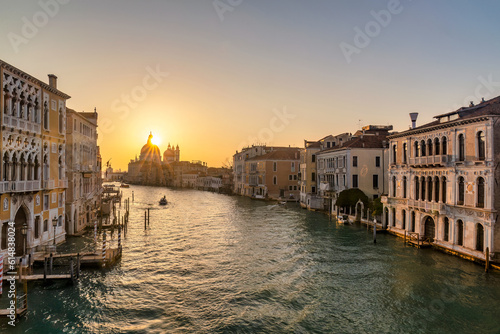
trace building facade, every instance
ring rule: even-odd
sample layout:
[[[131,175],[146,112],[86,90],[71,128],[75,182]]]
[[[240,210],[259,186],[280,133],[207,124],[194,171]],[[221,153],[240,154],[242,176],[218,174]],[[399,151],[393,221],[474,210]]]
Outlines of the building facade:
[[[300,152],[300,174],[299,176],[300,202],[301,207],[309,209],[323,209],[323,199],[318,195],[316,158],[318,153],[321,149],[321,144],[318,140],[317,142],[304,140],[304,147]]]
[[[67,168],[66,173],[69,184],[66,194],[66,230],[68,234],[76,234],[82,231],[86,226],[91,225],[97,218],[97,211],[100,205],[101,192],[102,186],[101,169],[99,153],[99,149],[97,145],[97,122],[98,116],[97,112],[77,112],[68,108],[67,111],[67,122],[66,137],[67,141],[66,150],[66,162]]]
[[[0,86],[3,90],[0,94],[0,109],[2,113],[0,133],[2,139],[1,146],[2,163],[0,167],[0,201],[2,207],[0,213],[0,228],[1,250],[6,255],[9,224],[15,226],[15,239],[16,255],[38,251],[45,247],[65,240],[65,191],[67,187],[65,155],[66,139],[66,101],[70,97],[57,89],[57,77],[49,74],[49,85],[0,60]],[[26,236],[21,232],[27,231]]]
[[[345,189],[358,188],[371,199],[379,197],[384,193],[388,183],[385,173],[388,166],[387,151],[387,136],[392,128],[392,126],[381,126],[369,125],[354,134],[351,139],[345,141],[341,144],[335,145],[331,148],[323,150],[317,153],[317,159],[319,183],[319,194],[323,199],[323,205],[325,210],[330,210],[335,213],[337,208],[335,204],[339,194]]]
[[[250,158],[245,161],[245,182],[243,185],[243,191],[245,196],[262,199],[278,199],[298,201],[300,192],[298,176],[300,169],[300,148],[275,148],[270,152],[263,155]]]
[[[388,196],[383,198],[384,208],[384,223],[389,230],[397,234],[416,233],[418,237],[441,249],[472,259],[486,260],[486,248],[491,260],[499,260],[500,232],[496,217],[500,205],[500,195],[497,183],[500,171],[496,168],[500,160],[500,96],[491,100],[446,114],[436,116],[433,122],[390,136],[390,166],[388,170],[389,186]]]

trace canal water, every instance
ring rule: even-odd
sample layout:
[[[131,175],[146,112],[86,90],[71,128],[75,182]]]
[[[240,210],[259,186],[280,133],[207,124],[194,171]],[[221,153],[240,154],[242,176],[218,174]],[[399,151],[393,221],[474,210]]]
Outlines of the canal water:
[[[431,250],[420,250],[404,246],[402,240],[389,235],[378,234],[376,245],[372,240],[372,234],[360,225],[345,226],[330,222],[325,215],[291,206],[284,208],[265,202],[198,191],[133,186],[123,190],[125,199],[134,193],[128,233],[123,242],[123,257],[118,265],[108,270],[84,271],[76,286],[30,284],[28,315],[11,328],[3,319],[0,325],[1,333],[476,333],[500,333],[500,274],[496,272],[485,274],[483,268],[467,261]],[[92,238],[72,238],[69,243],[81,247],[93,248]],[[150,229],[144,231],[144,210],[150,207]],[[165,194],[170,202],[166,207],[157,206],[157,202]]]

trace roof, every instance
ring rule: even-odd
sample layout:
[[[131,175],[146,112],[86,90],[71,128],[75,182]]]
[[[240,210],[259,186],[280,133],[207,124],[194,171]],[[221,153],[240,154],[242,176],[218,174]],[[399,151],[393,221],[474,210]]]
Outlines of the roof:
[[[300,158],[300,149],[298,148],[287,148],[285,149],[275,150],[263,155],[254,157],[247,160],[248,161],[272,160],[299,160]]]
[[[400,137],[416,133],[430,131],[439,126],[447,127],[456,125],[463,121],[471,120],[475,118],[479,118],[482,116],[500,116],[500,95],[487,101],[484,101],[479,104],[474,106],[461,108],[454,111],[434,116],[435,120],[426,124],[404,131],[389,136],[389,138],[393,138]],[[441,118],[448,118],[454,115],[454,118],[443,122]]]
[[[384,148],[384,143],[387,139],[387,135],[362,135],[358,137],[354,137],[348,141],[344,142],[341,146],[335,146],[335,147],[320,151],[318,154],[320,154],[352,148],[363,148],[367,149],[374,148]]]

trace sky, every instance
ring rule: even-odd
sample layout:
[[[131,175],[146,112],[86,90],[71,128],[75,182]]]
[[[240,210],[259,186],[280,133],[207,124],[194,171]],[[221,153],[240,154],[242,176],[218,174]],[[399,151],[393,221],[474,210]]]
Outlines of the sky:
[[[0,58],[45,82],[49,73],[58,75],[58,89],[71,96],[66,106],[79,111],[97,111],[99,115],[99,143],[103,162],[111,160],[112,168],[126,170],[129,160],[138,155],[150,132],[160,141],[159,146],[162,153],[169,143],[180,147],[182,160],[203,160],[210,166],[220,166],[231,162],[233,153],[245,146],[256,144],[303,146],[305,140],[317,140],[327,135],[355,131],[366,124],[393,125],[395,131],[406,130],[410,124],[408,113],[419,112],[418,125],[430,122],[435,115],[500,95],[500,44],[498,40],[500,3],[496,1],[343,0],[176,0],[106,0],[51,0],[29,1],[2,0],[0,16]]]

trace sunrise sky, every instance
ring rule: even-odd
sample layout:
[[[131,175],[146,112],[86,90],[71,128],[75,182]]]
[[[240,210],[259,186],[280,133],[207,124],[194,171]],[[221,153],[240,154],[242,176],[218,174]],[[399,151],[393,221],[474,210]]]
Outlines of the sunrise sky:
[[[500,95],[500,44],[498,40],[500,3],[496,1],[378,1],[262,0],[152,1],[42,0],[38,1],[3,1],[0,16],[1,59],[46,82],[48,72],[58,75],[58,88],[72,97],[66,105],[78,111],[91,111],[96,107],[99,114],[99,141],[103,161],[111,159],[113,168],[127,169],[127,162],[138,154],[150,131],[161,139],[160,148],[163,153],[169,143],[181,146],[181,160],[204,160],[211,166],[220,166],[243,146],[259,143],[302,146],[304,139],[315,140],[329,134],[354,131],[362,124],[392,124],[396,130],[404,130],[410,125],[408,112],[420,112],[418,123],[429,122],[432,117],[475,101]]]

